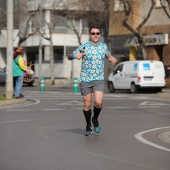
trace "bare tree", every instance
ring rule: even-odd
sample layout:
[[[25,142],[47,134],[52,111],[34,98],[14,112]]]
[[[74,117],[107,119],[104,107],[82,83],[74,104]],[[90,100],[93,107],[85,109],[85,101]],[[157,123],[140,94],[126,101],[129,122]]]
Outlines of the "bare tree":
[[[170,0],[166,0],[165,3],[169,4],[168,5],[169,12],[167,9],[165,5],[167,4],[164,4],[162,0],[160,0],[160,3],[164,11],[170,20],[170,13],[169,15],[170,7]]]
[[[70,2],[72,1],[65,3],[63,2],[62,10],[58,11],[58,14],[66,16],[67,18],[70,22],[65,23],[69,29],[73,31],[76,35],[80,46],[82,43],[81,39],[85,29],[87,27],[90,25],[95,25],[100,27],[103,23],[104,24],[105,19],[108,14],[109,8],[108,4],[109,0],[92,0],[94,1],[89,0],[83,1],[85,0],[78,0],[80,1],[76,1]],[[76,20],[82,21],[83,24],[82,24],[81,28],[76,26],[75,23]]]
[[[50,0],[52,1],[47,2],[49,1],[44,1],[43,3],[39,4],[38,10],[41,11],[45,12],[45,11],[47,12],[48,10],[49,14],[50,20],[47,20],[45,16],[44,19],[44,28],[46,29],[41,29],[41,27],[39,32],[43,38],[49,41],[50,45],[50,84],[52,85],[56,84],[55,83],[54,79],[55,81],[54,68],[54,58],[53,47],[53,43],[52,34],[54,30],[54,27],[56,23],[58,20],[55,18],[54,17],[55,15],[54,14],[56,11],[57,5],[62,1],[54,0]],[[41,18],[40,18],[41,20],[43,19]]]
[[[25,26],[25,30],[24,28],[22,33],[22,31],[19,31],[18,36],[19,37],[18,46],[22,45],[20,44],[22,43],[28,39],[29,37],[33,35],[37,32],[38,32],[39,28],[37,27],[33,32],[29,32],[27,28],[29,27],[29,23],[31,20],[33,16],[31,14],[26,22]]]
[[[69,29],[70,29],[76,34],[78,41],[80,45],[82,44],[81,39],[82,35],[84,32],[85,27],[88,27],[88,23],[99,25],[101,25],[103,22],[106,15],[106,8],[107,7],[103,8],[105,4],[103,3],[106,1],[108,2],[108,0],[103,0],[98,1],[95,0],[94,2],[89,0],[85,1],[84,0],[74,1],[55,0],[51,0],[48,4],[45,0],[44,3],[41,3],[41,8],[44,9],[43,11],[48,8],[50,11],[50,15],[51,19],[50,22],[46,20],[44,20],[44,24],[46,25],[46,29],[40,31],[40,33],[42,37],[50,42],[50,67],[51,71],[50,72],[51,84],[54,84],[54,64],[53,45],[52,34],[54,30],[54,28],[58,21],[62,19],[57,16],[63,16],[67,17],[67,21],[71,21],[70,22],[66,22],[63,20]],[[78,20],[82,20],[82,25],[81,29],[75,25],[75,21],[77,21]],[[108,13],[108,8],[107,11]]]
[[[51,28],[50,23],[46,22],[46,24],[48,28],[48,31],[49,29],[48,36],[45,31],[45,30],[40,31],[41,36],[45,39],[49,41],[50,45],[50,75],[51,83],[49,84],[54,85],[54,78],[55,80],[54,71],[54,60],[53,47],[52,32],[52,26]]]
[[[14,29],[19,29],[18,38],[19,36],[18,46],[20,46],[22,42],[26,41],[29,37],[33,35],[37,32],[39,28],[37,27],[33,32],[29,32],[28,27],[29,27],[29,23],[34,16],[35,14],[35,12],[29,13],[27,11],[27,6],[25,4],[28,2],[24,0],[21,1],[23,2],[19,1],[21,2],[15,6],[13,11],[14,21]],[[6,9],[0,9],[0,29],[6,29],[7,27],[7,18]],[[20,24],[20,23],[22,23],[21,27]]]
[[[151,0],[151,5],[146,17],[143,20],[137,27],[136,30],[130,25],[128,24],[128,20],[131,14],[133,13],[132,8],[132,3],[129,2],[129,0],[122,0],[123,5],[124,3],[125,17],[122,23],[123,23],[123,26],[127,28],[135,37],[137,37],[139,43],[142,51],[143,57],[144,59],[148,59],[148,55],[146,49],[146,47],[143,40],[143,37],[140,31],[141,29],[149,18],[151,14],[151,12],[152,12],[155,5],[155,1],[153,0]],[[139,3],[141,2],[136,2]]]
[[[20,1],[20,3],[16,9],[15,8],[15,13],[17,14],[14,18],[14,22],[19,25],[16,26],[19,28],[18,38],[19,36],[18,46],[19,46],[31,36],[37,33],[39,29],[39,26],[37,26],[34,30],[30,32],[29,27],[29,25],[32,20],[35,16],[36,15],[36,11],[32,12],[28,12],[27,10],[27,6],[25,4],[28,2],[24,0],[25,1]]]
[[[8,28],[7,27],[7,15],[6,10],[0,9],[0,30]]]

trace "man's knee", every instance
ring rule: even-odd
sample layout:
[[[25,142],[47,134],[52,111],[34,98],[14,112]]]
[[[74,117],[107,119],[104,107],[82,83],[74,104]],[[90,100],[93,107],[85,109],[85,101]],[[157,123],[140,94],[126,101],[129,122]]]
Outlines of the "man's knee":
[[[91,107],[91,102],[86,102],[88,101],[84,102],[84,106],[88,111]]]
[[[96,101],[95,104],[96,109],[97,108],[101,108],[102,106],[102,101]]]

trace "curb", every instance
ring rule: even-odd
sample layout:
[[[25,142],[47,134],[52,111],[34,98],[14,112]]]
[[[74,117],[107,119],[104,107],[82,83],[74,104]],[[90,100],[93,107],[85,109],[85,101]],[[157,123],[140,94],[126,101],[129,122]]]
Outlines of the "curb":
[[[159,92],[157,93],[158,97],[166,99],[170,99],[170,88],[166,88],[161,90],[163,91],[161,92]]]
[[[2,101],[0,102],[0,106],[3,106],[1,107],[6,106],[12,105],[19,104],[27,102],[27,99],[25,98],[21,98],[23,99],[14,99]]]
[[[170,99],[170,93],[166,93],[162,92],[164,93],[157,93],[157,95],[161,98]]]
[[[167,132],[164,132],[158,135],[158,138],[165,142],[170,144],[170,131],[165,131]]]

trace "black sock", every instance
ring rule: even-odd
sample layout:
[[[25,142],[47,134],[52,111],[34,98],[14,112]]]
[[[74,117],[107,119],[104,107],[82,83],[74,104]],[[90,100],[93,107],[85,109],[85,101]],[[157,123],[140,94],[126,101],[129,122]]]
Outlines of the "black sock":
[[[101,111],[101,108],[97,108],[94,106],[93,110],[94,114],[93,118],[97,120],[98,120],[99,115]]]
[[[91,109],[87,111],[83,110],[84,115],[86,120],[87,126],[91,126],[91,116],[92,114]]]

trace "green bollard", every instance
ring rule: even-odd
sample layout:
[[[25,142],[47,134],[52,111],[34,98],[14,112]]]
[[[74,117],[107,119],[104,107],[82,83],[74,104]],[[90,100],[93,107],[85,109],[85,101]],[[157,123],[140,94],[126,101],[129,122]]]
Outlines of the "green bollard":
[[[40,91],[43,92],[45,91],[45,81],[44,77],[41,77],[41,78]]]
[[[76,77],[74,77],[74,86],[73,90],[74,94],[78,93],[78,78]]]

